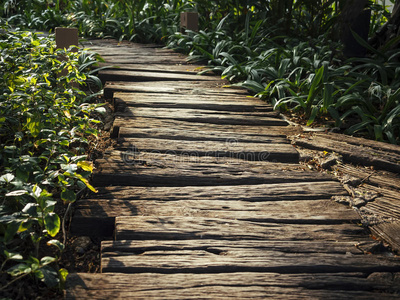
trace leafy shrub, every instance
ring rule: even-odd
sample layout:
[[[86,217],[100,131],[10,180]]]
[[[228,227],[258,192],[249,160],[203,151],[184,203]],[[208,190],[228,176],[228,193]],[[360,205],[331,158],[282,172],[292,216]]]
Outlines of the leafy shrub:
[[[87,161],[88,136],[96,136],[97,132],[92,123],[100,122],[91,118],[91,112],[102,109],[99,104],[91,103],[93,95],[78,88],[85,86],[88,77],[95,81],[94,75],[89,75],[89,66],[94,64],[94,56],[82,51],[76,53],[64,50],[57,50],[53,38],[39,38],[30,32],[14,31],[3,25],[0,34],[0,76],[2,80],[0,84],[0,254],[1,260],[0,273],[5,272],[16,279],[31,275],[51,287],[62,286],[67,273],[65,269],[59,268],[57,263],[64,248],[64,242],[60,233],[62,226],[62,219],[57,213],[56,207],[66,206],[74,202],[81,192],[87,188],[94,190],[87,180],[92,171],[92,164]],[[55,253],[51,257],[42,253]]]

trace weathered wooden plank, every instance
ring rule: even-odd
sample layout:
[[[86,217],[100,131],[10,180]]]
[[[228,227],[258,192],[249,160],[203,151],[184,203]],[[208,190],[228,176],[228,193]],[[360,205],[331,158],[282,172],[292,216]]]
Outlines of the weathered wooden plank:
[[[230,112],[226,111],[224,112],[196,109],[178,108],[165,108],[157,107],[159,108],[141,107],[126,107],[124,111],[115,113],[116,117],[125,118],[145,117],[150,118],[167,119],[171,119],[188,122],[219,124],[238,125],[269,126],[287,126],[286,121],[277,118],[279,114],[275,112],[265,112],[261,113],[253,112],[246,113],[238,112]]]
[[[167,55],[168,56],[160,55],[148,56],[144,54],[129,54],[131,55],[119,56],[110,56],[106,57],[106,62],[112,64],[143,64],[144,62],[152,64],[162,64],[167,65],[184,64],[188,62],[182,57]]]
[[[391,222],[390,221],[377,224],[370,226],[370,228],[372,232],[377,238],[386,242],[390,244],[391,248],[395,251],[399,253],[400,251],[400,220],[395,220]]]
[[[127,201],[134,200],[157,200],[170,201],[193,200],[203,200],[212,199],[212,201],[243,201],[254,202],[311,200],[328,199],[333,195],[345,195],[347,193],[339,183],[334,181],[329,181],[329,177],[320,177],[327,181],[299,182],[269,184],[230,186],[205,186],[167,187],[133,187],[115,186],[98,188],[98,192],[90,194],[89,199],[115,199]]]
[[[329,139],[357,146],[366,147],[389,153],[395,153],[400,155],[400,146],[368,139],[341,134],[330,132],[326,133],[317,133],[314,135]]]
[[[134,119],[120,118],[116,118],[113,126],[129,128],[170,128],[185,131],[201,131],[214,133],[215,132],[232,135],[231,139],[235,140],[236,134],[270,136],[278,136],[286,138],[283,132],[284,132],[287,127],[279,126],[262,126],[240,125],[227,125],[192,122],[188,122],[170,119],[145,118],[141,117],[135,117]]]
[[[193,186],[244,185],[302,182],[331,181],[332,177],[324,174],[308,172],[301,167],[294,165],[283,164],[281,167],[276,168],[276,164],[271,164],[263,162],[258,167],[253,164],[246,164],[247,160],[239,163],[237,159],[221,158],[214,157],[214,161],[206,162],[202,163],[202,157],[194,156],[177,156],[172,154],[160,154],[155,152],[149,153],[136,153],[133,151],[119,152],[119,157],[114,159],[108,157],[96,161],[96,170],[93,176],[93,183],[98,186],[120,185],[147,186]],[[248,170],[243,168],[249,166]]]
[[[182,216],[197,217],[220,218],[243,220],[258,222],[270,222],[292,224],[330,224],[353,223],[359,222],[360,219],[356,212],[349,208],[329,200],[274,201],[272,202],[218,201],[211,198],[208,200],[190,200],[174,201],[170,202],[161,200],[137,200],[125,201],[117,199],[107,200],[80,200],[75,208],[74,218],[83,217],[89,218],[94,215],[97,218],[114,218],[120,216]]]
[[[321,253],[286,253],[273,250],[269,251],[262,249],[237,249],[222,248],[220,249],[198,250],[160,250],[148,251],[139,254],[117,253],[113,255],[110,253],[100,261],[102,272],[141,273],[215,273],[222,272],[226,273],[241,272],[311,273],[348,272],[400,272],[399,261],[397,257],[389,258],[383,255],[357,255]],[[218,250],[225,250],[223,253]]]
[[[200,141],[216,141],[228,143],[249,143],[280,144],[287,144],[288,140],[285,138],[280,136],[257,134],[246,134],[223,132],[220,131],[202,130],[202,128],[192,128],[195,130],[183,130],[178,128],[164,127],[153,128],[133,127],[119,127],[119,133],[118,140],[120,143],[126,141],[131,138],[149,138],[162,139],[177,140]]]
[[[327,299],[331,300],[344,299],[393,299],[398,297],[397,289],[399,276],[391,273],[372,273],[379,275],[367,277],[362,273],[293,274],[261,273],[238,272],[237,273],[197,274],[162,274],[152,273],[130,274],[111,273],[103,274],[92,274],[86,273],[72,274],[68,275],[66,290],[66,299],[184,299],[263,299],[267,298],[292,300],[303,299]],[[393,278],[378,280],[374,277],[383,278]]]
[[[103,67],[107,66],[111,69],[121,70],[142,71],[146,72],[147,71],[153,71],[157,70],[159,72],[174,73],[178,73],[196,75],[205,68],[204,66],[192,64],[179,64],[171,65],[149,64],[141,64],[137,63],[127,64],[116,64],[110,65],[110,63],[99,63],[99,67]],[[213,73],[209,73],[208,76],[209,76]],[[158,53],[155,55],[159,55]]]
[[[275,161],[287,163],[297,163],[299,159],[299,154],[292,145],[281,143],[272,144],[266,143],[244,143],[238,142],[234,139],[225,141],[198,141],[176,140],[148,138],[124,138],[122,142],[118,144],[118,149],[123,150],[128,150],[137,149],[136,152],[164,153],[177,155],[198,156],[229,157],[253,161]]]
[[[104,82],[111,81],[122,81],[133,82],[152,81],[150,82],[163,81],[215,81],[215,77],[207,76],[196,75],[176,73],[156,72],[133,71],[115,70],[106,69],[99,71],[98,77]],[[133,57],[132,59],[137,59],[137,57]],[[111,63],[112,61],[115,59],[111,59]]]
[[[388,152],[384,150],[379,150],[375,148],[371,148],[364,146],[354,145],[344,142],[336,140],[332,140],[329,136],[315,135],[308,138],[303,138],[295,140],[295,144],[302,147],[324,151],[331,151],[339,154],[343,157],[344,161],[367,166],[372,166],[379,169],[400,173],[400,155],[393,152]]]
[[[160,95],[159,93],[137,93],[115,92],[114,97],[122,100],[129,106],[137,106],[141,104],[152,104],[184,105],[195,105],[199,106],[202,105],[203,109],[211,109],[216,106],[217,110],[223,111],[252,112],[258,111],[263,112],[272,111],[274,107],[257,98],[249,98],[242,95],[232,95],[226,96],[209,94],[211,95],[181,94],[168,94],[168,93]]]
[[[365,168],[359,168],[346,164],[341,164],[334,166],[334,169],[343,174],[345,174],[361,179],[363,183],[368,183],[372,185],[376,185],[376,186],[385,188],[394,189],[395,191],[399,191],[400,183],[400,178],[399,174],[393,173],[387,171],[377,170],[373,170]],[[380,192],[385,192],[381,190]]]
[[[225,114],[230,114],[234,115],[238,114],[247,115],[251,115],[263,117],[268,116],[279,116],[279,112],[273,111],[272,107],[249,101],[221,101],[207,97],[206,99],[196,98],[192,96],[187,97],[185,96],[175,100],[170,97],[143,98],[139,97],[130,97],[128,98],[123,96],[119,99],[123,100],[130,109],[135,112],[137,108],[150,108],[159,110],[168,109],[172,109],[176,110],[181,109],[186,109],[189,113],[193,113],[193,110],[204,113]],[[118,93],[116,97],[120,97]]]
[[[91,47],[89,48],[93,49],[93,47],[97,47],[100,49],[104,49],[105,52],[109,52],[109,48],[121,47],[131,49],[129,48],[145,49],[150,51],[151,48],[158,49],[164,48],[164,46],[160,44],[156,44],[148,43],[150,44],[133,43],[125,40],[119,41],[115,39],[90,39],[88,40],[84,40],[82,43],[87,47]]]
[[[196,105],[193,107],[190,106],[190,98],[188,101],[182,100],[185,104],[180,108],[175,104],[165,107],[165,103],[155,107],[151,105],[154,101],[149,103],[145,106],[140,106],[141,97],[137,100],[119,95],[124,99],[122,103],[118,104],[118,109],[116,113],[116,117],[145,117],[180,120],[190,122],[221,124],[254,125],[261,126],[288,126],[287,122],[281,119],[276,118],[280,113],[272,111],[270,107],[265,106],[266,110],[256,109],[252,106],[250,106],[251,102],[247,103],[247,111],[238,111],[237,105],[232,105],[232,110],[224,110],[229,103],[221,106],[217,104],[219,102],[214,101],[213,107],[220,110],[211,110],[209,106],[205,105],[204,103]],[[170,104],[173,99],[167,98]],[[176,99],[173,103],[179,103]],[[253,102],[258,105],[261,103]]]
[[[380,245],[380,242],[374,241],[367,236],[365,236],[363,241],[359,237],[357,244],[353,241],[293,241],[289,242],[285,240],[231,240],[202,239],[190,240],[131,240],[101,241],[101,249],[104,258],[109,255],[114,256],[117,252],[121,255],[130,254],[140,255],[146,252],[159,251],[178,251],[182,250],[189,251],[207,251],[216,255],[227,254],[227,252],[232,250],[243,251],[255,249],[267,251],[276,251],[282,253],[299,253],[304,254],[309,253],[321,253],[357,255],[368,253],[371,249]]]
[[[386,218],[390,218],[399,219],[400,221],[400,198],[394,199],[379,197],[380,198],[376,198],[373,202],[368,202],[366,206],[365,207],[368,211],[376,215],[378,215]]]
[[[171,81],[164,81],[162,85],[157,85],[152,82],[122,82],[113,80],[105,85],[105,88],[118,92],[155,93],[159,93],[199,95],[244,95],[248,95],[248,92],[243,89],[233,88],[224,88],[221,81],[212,82],[208,81],[175,82]]]
[[[258,240],[262,239],[277,240],[357,240],[358,237],[364,238],[366,233],[364,229],[353,224],[322,225],[266,223],[223,219],[219,218],[183,217],[160,217],[135,216],[131,217],[116,217],[116,223],[115,236],[117,240],[152,239],[166,240],[171,239],[175,240],[184,239],[221,239],[232,240],[245,239]]]
[[[164,56],[169,56],[185,58],[183,55],[173,51],[169,49],[156,47],[123,47],[119,46],[113,47],[102,47],[90,46],[90,50],[94,51],[100,54],[106,61],[110,57],[116,56],[120,56],[124,57],[127,55],[132,55],[153,56],[157,56],[155,55],[166,57]]]
[[[400,199],[400,190],[396,191],[394,189],[386,187],[378,187],[370,184],[364,183],[359,187],[361,187],[367,191],[374,192],[381,196],[385,199],[392,200],[396,200]],[[399,185],[400,187],[400,182]]]

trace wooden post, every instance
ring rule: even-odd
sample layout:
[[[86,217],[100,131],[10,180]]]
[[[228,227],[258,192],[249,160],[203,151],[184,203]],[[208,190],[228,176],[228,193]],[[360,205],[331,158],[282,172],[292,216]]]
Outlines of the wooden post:
[[[344,44],[344,48],[343,52],[346,57],[364,57],[367,53],[367,49],[359,43],[354,37],[351,30],[361,37],[367,44],[368,40],[368,36],[371,14],[371,10],[363,10],[361,13],[354,17],[354,19],[349,23],[347,25],[344,29],[342,35],[342,40]]]
[[[191,30],[197,32],[198,30],[198,13],[194,12],[182,12],[181,15],[181,29],[182,31],[185,29]]]
[[[62,49],[66,48],[67,49],[71,46],[78,46],[79,41],[78,36],[78,29],[76,28],[68,28],[56,27],[55,29],[56,45],[58,49]],[[61,76],[66,76],[68,72],[66,68],[61,72]],[[74,47],[71,51],[75,52],[79,51],[77,50],[79,49]],[[60,60],[66,60],[66,57],[59,57]],[[77,87],[75,84],[72,86]]]
[[[56,29],[55,27],[56,42],[57,48],[60,49],[66,48],[67,49],[71,46],[76,45],[74,46],[78,46],[79,41],[78,38],[78,29],[76,28],[65,28],[57,27]],[[78,49],[73,49],[74,52],[78,51],[76,50]]]

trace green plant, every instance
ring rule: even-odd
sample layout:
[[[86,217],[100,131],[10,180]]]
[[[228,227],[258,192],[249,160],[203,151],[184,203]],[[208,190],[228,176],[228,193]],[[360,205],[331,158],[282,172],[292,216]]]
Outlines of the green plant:
[[[62,219],[59,215],[57,208],[74,202],[82,191],[87,188],[94,190],[88,179],[92,171],[92,164],[87,161],[88,136],[98,134],[93,124],[99,122],[91,117],[93,111],[100,108],[98,104],[90,102],[93,96],[77,88],[87,84],[87,79],[98,82],[88,69],[96,62],[94,54],[83,51],[77,53],[56,49],[53,37],[39,38],[30,32],[12,31],[4,25],[0,35],[0,49],[1,53],[0,70],[0,147],[0,242],[1,273],[5,272],[14,278],[0,291],[17,279],[30,275],[51,287],[62,287],[67,271],[57,265],[64,248],[65,237],[60,237],[62,226]],[[63,68],[67,70],[66,76],[62,72]],[[53,255],[42,255],[47,252]]]

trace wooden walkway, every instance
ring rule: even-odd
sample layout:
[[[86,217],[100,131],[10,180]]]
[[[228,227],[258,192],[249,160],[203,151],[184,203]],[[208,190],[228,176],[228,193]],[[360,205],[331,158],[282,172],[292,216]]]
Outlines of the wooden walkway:
[[[183,57],[170,51],[153,46],[124,43],[120,45],[111,41],[92,41],[88,46],[102,54],[108,64],[119,65],[119,69],[104,71],[101,77],[107,82],[105,94],[113,97],[116,115],[113,134],[118,138],[118,145],[97,162],[93,181],[99,192],[91,198],[78,201],[71,228],[83,235],[108,237],[101,245],[101,274],[71,274],[67,281],[66,299],[261,299],[269,297],[275,299],[397,299],[400,294],[400,261],[398,257],[377,251],[378,244],[360,224],[360,218],[354,210],[330,200],[332,196],[347,195],[347,191],[330,176],[308,170],[298,163],[299,155],[284,135],[287,124],[265,102],[247,97],[243,91],[223,87],[224,82],[215,76],[197,76],[194,66],[186,65]]]

